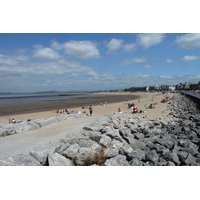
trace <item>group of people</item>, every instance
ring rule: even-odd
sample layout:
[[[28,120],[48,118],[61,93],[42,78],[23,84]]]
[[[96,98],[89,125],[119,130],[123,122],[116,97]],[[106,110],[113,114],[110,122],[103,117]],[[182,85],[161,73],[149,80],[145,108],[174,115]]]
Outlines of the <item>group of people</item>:
[[[106,100],[105,102],[101,102],[100,105],[105,106],[107,104]]]
[[[65,113],[70,114],[67,109],[61,110],[57,109],[59,110],[56,110],[56,113],[59,114]]]
[[[16,120],[15,122],[14,118],[10,119],[9,118],[9,123],[16,123]]]

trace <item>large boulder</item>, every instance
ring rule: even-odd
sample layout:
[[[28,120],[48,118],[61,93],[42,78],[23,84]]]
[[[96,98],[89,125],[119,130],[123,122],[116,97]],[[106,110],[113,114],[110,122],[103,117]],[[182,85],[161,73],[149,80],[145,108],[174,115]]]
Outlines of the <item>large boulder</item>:
[[[140,149],[136,149],[131,152],[132,153],[127,154],[127,160],[129,161],[133,159],[134,158],[136,158],[140,161],[145,159],[145,153]]]
[[[34,149],[29,152],[29,154],[33,157],[43,165],[47,165],[47,158],[49,153],[53,153],[55,150],[59,145],[58,143],[52,143],[51,141],[51,143],[44,145],[38,146],[40,147],[35,147]]]
[[[49,166],[74,166],[74,164],[71,159],[66,158],[63,156],[57,153],[49,153],[48,156],[48,162]]]
[[[0,166],[41,166],[41,163],[31,156],[29,155],[27,155],[20,154],[15,156],[9,157],[7,157],[0,159]]]
[[[157,165],[157,164],[159,157],[156,151],[154,150],[150,150],[152,151],[147,152],[145,157],[146,161],[150,161],[151,162],[155,165]]]
[[[126,161],[126,156],[120,155],[118,155],[116,156],[106,160],[107,161],[103,164],[106,166],[129,166],[129,164],[127,160]]]

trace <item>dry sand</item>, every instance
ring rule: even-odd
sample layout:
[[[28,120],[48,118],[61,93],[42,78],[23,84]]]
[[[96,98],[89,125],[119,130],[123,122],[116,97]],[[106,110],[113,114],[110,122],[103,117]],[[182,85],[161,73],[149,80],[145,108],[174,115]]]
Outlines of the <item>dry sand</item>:
[[[160,103],[164,95],[160,95],[160,93],[143,93],[141,92],[136,94],[140,98],[128,101],[131,103],[135,102],[134,103],[138,108],[147,112],[145,113],[139,113],[133,114],[131,109],[128,108],[126,102],[122,102],[107,104],[106,106],[98,105],[93,105],[93,113],[92,117],[88,116],[74,119],[71,119],[50,124],[39,129],[38,129],[4,137],[0,137],[0,157],[9,156],[15,155],[21,153],[27,154],[32,149],[37,146],[51,142],[58,142],[61,138],[66,137],[79,131],[82,130],[83,126],[89,125],[91,123],[96,119],[101,116],[112,114],[114,114],[120,107],[124,114],[127,114],[137,116],[144,117],[148,120],[159,118],[166,120],[173,120],[173,118],[168,117],[167,103]],[[18,121],[23,121],[29,119],[49,118],[55,116],[56,116],[55,110],[50,111],[33,113],[21,114],[13,116],[6,116],[0,117],[1,123],[8,123],[8,118],[14,117]],[[143,106],[148,106],[149,104],[157,102],[156,109],[147,109]],[[80,110],[80,106],[79,108],[75,108],[68,110],[81,111],[86,111],[88,114],[90,110],[86,109]],[[122,95],[124,93],[119,93]]]

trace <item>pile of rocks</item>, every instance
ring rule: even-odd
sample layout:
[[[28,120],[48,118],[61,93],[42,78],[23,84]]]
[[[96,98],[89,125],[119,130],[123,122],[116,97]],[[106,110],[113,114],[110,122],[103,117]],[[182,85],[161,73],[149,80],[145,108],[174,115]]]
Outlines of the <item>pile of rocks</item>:
[[[101,117],[88,126],[83,127],[82,131],[78,133],[71,133],[71,135],[63,139],[58,143],[50,143],[46,146],[36,148],[30,151],[29,155],[24,156],[22,155],[0,159],[0,165],[35,165],[52,166],[59,165],[63,166],[86,165],[122,166],[163,166],[200,165],[200,112],[192,105],[190,101],[186,99],[182,100],[178,94],[170,106],[171,111],[170,115],[176,115],[176,121],[167,121],[160,119],[147,121],[145,118],[132,115],[121,114],[117,113],[112,115]],[[185,109],[186,105],[190,105],[190,110]]]
[[[48,119],[38,119],[30,121],[24,121],[19,123],[1,124],[0,125],[0,136],[6,136],[15,134],[40,128],[41,127],[48,125],[48,124],[57,122],[69,119],[78,118],[84,116],[86,116],[86,114],[82,113],[78,113],[74,114],[66,115],[65,114],[58,116],[52,117]]]

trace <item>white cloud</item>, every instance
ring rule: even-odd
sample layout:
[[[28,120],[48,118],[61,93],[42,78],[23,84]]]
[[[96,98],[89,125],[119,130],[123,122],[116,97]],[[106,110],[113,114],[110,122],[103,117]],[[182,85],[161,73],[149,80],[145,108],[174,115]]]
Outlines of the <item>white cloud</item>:
[[[60,57],[58,53],[52,49],[50,48],[40,48],[40,47],[36,49],[34,54],[33,57],[34,58],[38,59],[51,60],[58,59]]]
[[[58,43],[57,41],[53,40],[51,45],[51,49],[52,48],[57,51],[61,50],[63,48],[63,44]]]
[[[123,45],[123,48],[125,52],[130,52],[136,50],[136,44],[132,43],[132,44],[127,43]]]
[[[123,41],[123,40],[113,38],[110,42],[107,43],[108,53],[113,52],[118,50],[122,47]]]
[[[14,57],[8,56],[1,54],[0,55],[0,66],[4,66],[2,65],[7,66],[15,66],[17,63],[16,59]]]
[[[137,41],[139,45],[145,47],[143,48],[147,49],[151,46],[161,43],[164,39],[165,38],[164,34],[158,33],[145,33],[141,34],[138,34],[137,37]]]
[[[172,63],[176,61],[172,59],[168,59],[167,58],[166,63]]]
[[[142,63],[147,61],[148,60],[144,57],[139,57],[141,58],[137,58],[127,59],[125,60],[121,63],[119,64],[124,65],[129,65],[137,63]]]
[[[144,68],[146,69],[150,69],[152,67],[149,65],[145,65]]]
[[[87,72],[87,77],[91,77],[95,79],[98,79],[98,74],[94,71],[91,71]]]
[[[84,59],[87,58],[96,58],[100,57],[100,55],[98,49],[94,43],[90,41],[70,41],[66,43],[63,46],[64,49],[66,54],[68,55],[72,55],[78,58]]]
[[[28,56],[20,55],[21,56],[17,56],[16,59],[16,60],[21,61],[28,61],[29,59],[29,57]]]
[[[186,55],[188,56],[184,56],[182,60],[186,62],[192,61],[200,58],[197,56],[190,56]]]
[[[175,42],[179,47],[179,48],[186,49],[191,49],[200,48],[200,33],[193,33],[191,34],[186,34],[181,36],[177,36]]]

